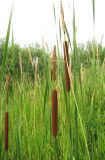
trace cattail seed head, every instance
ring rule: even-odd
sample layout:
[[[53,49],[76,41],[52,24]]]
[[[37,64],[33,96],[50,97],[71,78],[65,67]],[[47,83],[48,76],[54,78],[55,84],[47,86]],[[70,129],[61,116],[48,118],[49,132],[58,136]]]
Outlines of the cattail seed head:
[[[56,80],[56,76],[57,66],[57,61],[56,50],[56,46],[54,46],[53,51],[51,57],[51,80],[55,81]]]
[[[64,41],[63,45],[64,53],[64,67],[65,77],[66,89],[68,93],[70,90],[70,78],[68,69],[69,65],[69,59],[68,46],[67,41]]]
[[[4,147],[5,151],[8,151],[8,131],[9,127],[8,118],[8,112],[5,112],[4,119]]]
[[[53,137],[56,137],[57,135],[58,121],[58,103],[57,90],[55,89],[53,90],[52,91],[52,133]]]

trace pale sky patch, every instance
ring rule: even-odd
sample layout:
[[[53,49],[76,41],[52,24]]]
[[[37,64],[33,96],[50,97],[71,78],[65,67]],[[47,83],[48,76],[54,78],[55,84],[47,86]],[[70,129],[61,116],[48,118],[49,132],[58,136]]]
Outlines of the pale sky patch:
[[[12,22],[15,42],[18,42],[23,45],[37,42],[41,43],[41,37],[42,37],[46,40],[49,45],[49,46],[53,46],[56,42],[56,29],[54,21],[53,10],[53,4],[54,0],[15,0],[14,3],[13,18]],[[77,41],[80,42],[85,42],[92,39],[93,35],[93,31],[92,10],[92,0],[75,0],[76,23],[77,29]],[[103,16],[105,13],[105,8],[104,10],[105,5],[105,1],[103,0],[96,0],[96,25],[95,29],[96,33],[96,38],[99,43],[101,40],[102,35],[105,34],[105,22],[103,18]],[[10,12],[12,5],[13,0],[1,0],[0,3],[0,38],[5,37],[8,24],[8,23]],[[68,29],[70,33],[71,38],[72,40],[72,0],[63,0],[64,9],[65,13],[65,20],[67,24]],[[60,5],[59,0],[55,1],[56,6],[56,10],[57,16],[59,19],[60,12],[59,3]],[[103,44],[105,44],[105,38],[103,38]]]

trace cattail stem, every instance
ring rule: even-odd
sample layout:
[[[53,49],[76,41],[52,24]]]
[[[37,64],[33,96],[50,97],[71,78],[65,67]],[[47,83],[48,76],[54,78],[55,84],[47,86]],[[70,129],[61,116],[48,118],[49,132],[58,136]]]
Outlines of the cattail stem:
[[[56,137],[57,135],[58,121],[58,103],[57,90],[55,89],[53,90],[52,91],[52,133],[53,137]]]
[[[6,78],[6,110],[8,110],[8,104],[9,92],[10,87],[11,75],[9,73],[8,76]]]
[[[9,123],[8,119],[9,121],[8,116],[8,112],[5,112],[4,119],[4,147],[5,151],[8,151],[8,134],[9,124],[8,121]]]
[[[70,90],[70,80],[68,68],[69,64],[69,59],[68,46],[67,41],[64,41],[63,45],[64,53],[64,67],[65,77],[66,89],[68,93]]]

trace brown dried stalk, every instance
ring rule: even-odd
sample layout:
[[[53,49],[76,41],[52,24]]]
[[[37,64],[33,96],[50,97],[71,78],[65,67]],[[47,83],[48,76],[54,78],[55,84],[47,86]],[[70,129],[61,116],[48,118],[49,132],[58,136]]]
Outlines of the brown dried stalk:
[[[65,29],[64,16],[64,12],[63,8],[62,1],[60,1],[60,5],[61,15],[62,27],[64,33],[65,35]]]
[[[66,89],[68,93],[70,90],[70,80],[68,68],[69,64],[69,59],[68,46],[67,41],[64,41],[63,45],[64,53],[64,67],[65,77]]]
[[[57,61],[56,50],[56,46],[54,46],[53,51],[51,57],[51,80],[55,81],[56,79],[56,75],[57,65]]]
[[[40,58],[36,57],[35,63],[34,66],[35,64],[34,69],[34,77],[35,81],[38,81],[38,77],[39,79],[38,75],[38,71],[39,59]]]
[[[53,90],[52,91],[52,133],[53,137],[56,137],[57,135],[58,121],[58,103],[57,90],[55,89]]]
[[[9,123],[8,118],[8,112],[5,112],[4,119],[4,147],[5,151],[8,151],[8,130],[9,126],[7,125],[9,125],[8,121]]]

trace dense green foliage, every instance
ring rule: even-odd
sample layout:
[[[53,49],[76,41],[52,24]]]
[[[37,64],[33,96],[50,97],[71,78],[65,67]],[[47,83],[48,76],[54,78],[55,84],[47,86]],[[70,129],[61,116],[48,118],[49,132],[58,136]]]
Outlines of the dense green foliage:
[[[84,68],[88,68],[91,67],[93,59],[94,59],[93,51],[93,47],[94,47],[95,53],[95,59],[99,61],[100,61],[101,65],[103,63],[105,56],[105,47],[100,44],[97,44],[96,42],[95,47],[93,42],[92,42],[88,42],[84,44],[78,44],[77,46],[77,50],[80,66],[81,64]],[[72,62],[72,67],[73,65],[73,59],[74,61],[73,51],[71,54]]]
[[[20,71],[20,67],[19,52],[21,56],[23,73],[26,77],[34,78],[34,67],[31,62],[30,58],[30,54],[28,53],[32,53],[31,54],[32,61],[34,61],[37,56],[39,58],[39,62],[38,67],[39,73],[42,79],[44,75],[45,65],[46,58],[49,62],[50,60],[50,55],[47,50],[46,52],[45,49],[38,44],[34,44],[24,47],[22,47],[18,44],[11,45],[13,44],[11,43],[10,42],[8,49],[8,51],[6,59],[6,68],[5,73],[9,72],[12,74],[12,78],[13,77],[17,76],[15,77],[19,78],[21,74]],[[91,63],[93,59],[93,42],[88,42],[85,44],[78,44],[77,49],[79,60],[80,66],[81,64],[84,68],[88,68],[90,67],[92,63]],[[95,47],[95,50],[96,60],[98,59],[102,65],[105,57],[105,49],[101,44],[97,44]],[[3,56],[3,52],[5,41],[6,40],[2,39],[0,41],[0,67],[2,64]],[[74,59],[73,52],[73,50],[70,55],[72,64],[72,69],[73,67]]]
[[[86,142],[87,142],[90,159],[97,160],[95,159],[100,159],[104,160],[105,156],[104,152],[105,148],[104,131],[105,133],[105,113],[104,109],[105,99],[105,65],[103,62],[103,65],[97,64],[96,69],[96,74],[94,74],[93,65],[89,68],[85,70],[82,80],[82,94],[81,92],[78,75],[76,79],[77,86],[76,91],[76,103],[79,111],[77,115],[78,119],[77,132],[75,126],[75,101],[74,94],[71,88],[70,94],[66,93],[63,84],[64,80],[63,75],[63,65],[60,66],[61,70],[61,75],[58,74],[58,81],[54,84],[52,83],[49,76],[43,82],[39,82],[34,84],[29,80],[23,78],[21,82],[17,81],[13,81],[12,86],[12,92],[10,92],[8,109],[9,111],[9,149],[8,153],[4,153],[4,139],[3,120],[6,105],[5,107],[6,88],[4,82],[2,83],[0,93],[0,129],[0,144],[1,148],[0,152],[1,158],[12,160],[14,159],[18,160],[28,159],[26,160],[43,159],[54,159],[55,155],[55,152],[57,152],[57,160],[70,159],[76,158],[76,153],[78,157],[77,159],[89,159],[88,157],[86,145],[84,139],[84,132],[85,134]],[[55,148],[54,140],[52,136],[51,127],[51,111],[52,113],[51,104],[51,92],[54,85],[55,85],[58,91],[59,113],[58,124],[59,126],[57,138],[57,148]],[[46,72],[50,76],[50,69],[47,65],[48,68]],[[78,153],[77,153],[76,144],[78,147]],[[82,121],[83,128],[82,129],[81,122]]]
[[[19,78],[21,74],[20,67],[20,60],[19,53],[21,57],[22,67],[22,71],[24,76],[28,78],[29,76],[32,80],[34,77],[34,65],[33,61],[38,57],[38,71],[41,77],[43,78],[44,74],[45,66],[45,59],[49,59],[49,55],[45,50],[45,49],[38,44],[33,44],[26,47],[21,47],[20,45],[16,44],[14,44],[10,43],[8,47],[8,52],[6,58],[6,66],[5,73],[10,72],[12,76],[12,77]],[[3,58],[3,53],[5,41],[6,40],[2,39],[0,41],[0,66],[2,66]]]

